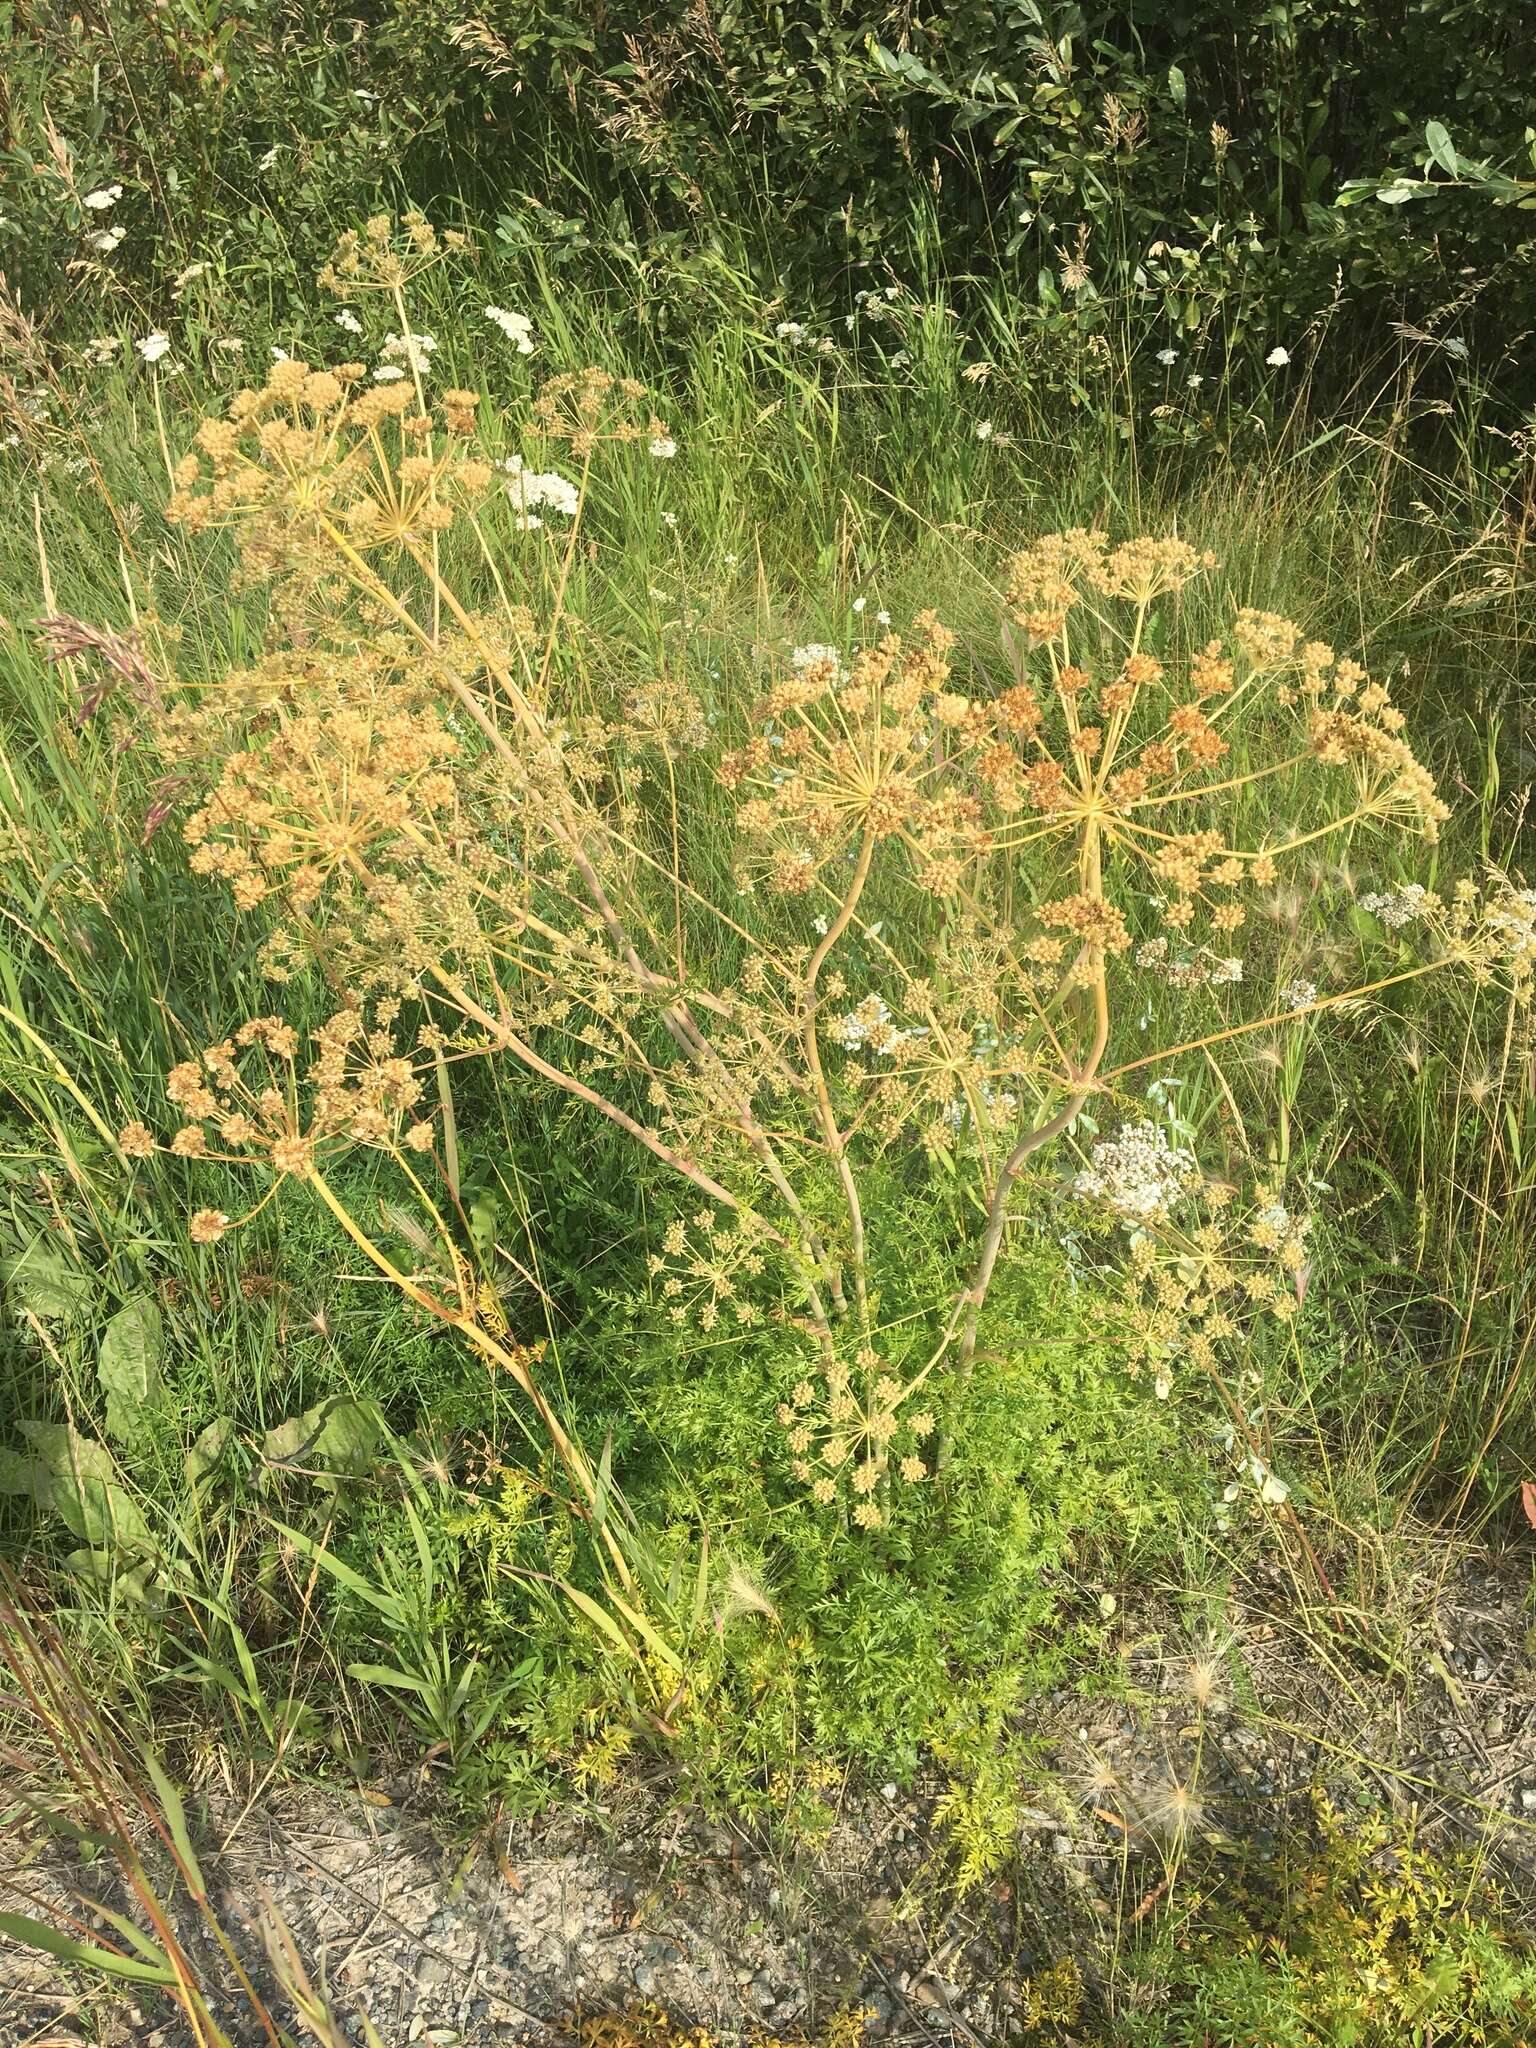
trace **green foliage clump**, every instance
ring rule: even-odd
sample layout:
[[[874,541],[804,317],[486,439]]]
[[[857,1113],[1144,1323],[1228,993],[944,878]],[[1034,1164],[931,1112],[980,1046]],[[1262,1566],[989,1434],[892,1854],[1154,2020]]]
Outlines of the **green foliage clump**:
[[[1217,1881],[1173,1941],[1152,1945],[1134,1972],[1146,1986],[1157,1985],[1155,2018],[1127,2011],[1115,2038],[1133,2048],[1383,2048],[1408,2041],[1443,2048],[1516,2048],[1536,2006],[1536,1958],[1490,1872],[1465,1853],[1442,1857],[1420,1847],[1386,1817],[1344,1813],[1320,1796],[1317,1803],[1318,1847],[1285,1870],[1281,1881],[1234,1897]]]
[[[1071,404],[1096,403],[1107,356],[1175,346],[1186,359],[1166,386],[1240,364],[1256,398],[1272,343],[1295,351],[1310,327],[1339,333],[1333,379],[1341,388],[1396,318],[1465,362],[1471,336],[1495,351],[1536,319],[1518,204],[1529,192],[1529,13],[1520,0],[1482,6],[1449,88],[1442,53],[1467,10],[1411,0],[1386,33],[1371,0],[1342,0],[1278,14],[1263,4],[923,0],[901,14],[816,0],[775,8],[538,4],[379,6],[361,33],[341,35],[327,7],[262,0],[235,17],[218,8],[9,9],[0,262],[32,314],[97,331],[117,313],[159,325],[226,301],[238,327],[287,315],[337,225],[409,193],[488,217],[501,208],[504,246],[644,303],[643,319],[673,326],[736,265],[754,273],[760,294],[820,301],[832,319],[894,275],[957,278],[984,314],[1008,284],[1035,368]],[[117,187],[115,211],[92,211],[92,196]]]

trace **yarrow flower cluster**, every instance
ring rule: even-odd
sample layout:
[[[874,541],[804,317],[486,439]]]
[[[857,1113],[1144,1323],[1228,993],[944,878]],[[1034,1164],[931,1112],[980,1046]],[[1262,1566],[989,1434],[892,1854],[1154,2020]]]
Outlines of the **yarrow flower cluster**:
[[[831,1029],[836,1042],[846,1051],[868,1050],[891,1057],[913,1034],[897,1028],[892,1022],[890,1008],[878,994],[870,994],[854,1009],[833,1022]]]
[[[1091,1149],[1089,1166],[1076,1175],[1071,1186],[1079,1200],[1100,1205],[1118,1217],[1138,1224],[1167,1218],[1201,1179],[1198,1163],[1189,1150],[1173,1145],[1163,1127],[1146,1120],[1134,1126],[1124,1126],[1112,1139],[1100,1140]]]
[[[502,464],[509,477],[507,489],[518,515],[515,524],[522,530],[537,529],[542,523],[539,512],[551,511],[572,519],[579,509],[580,495],[576,485],[556,472],[535,472],[528,469],[520,456],[514,455]]]
[[[822,643],[809,643],[793,648],[790,655],[791,664],[798,674],[811,669],[820,669],[825,666],[840,675],[842,671],[842,656],[840,650],[834,646]]]
[[[1485,927],[1504,956],[1505,963],[1523,979],[1528,979],[1536,968],[1536,890],[1505,886],[1488,906],[1485,913]]]
[[[424,378],[431,373],[431,358],[437,348],[436,338],[426,333],[412,333],[400,334],[389,332],[378,350],[382,366],[401,364],[418,378]]]
[[[528,316],[496,306],[486,306],[485,315],[515,346],[517,353],[524,355],[532,354],[535,347],[531,320]]]
[[[1236,985],[1244,980],[1244,962],[1237,956],[1221,956],[1204,947],[1193,951],[1172,949],[1166,934],[1142,943],[1135,953],[1135,966],[1176,988],[1220,987]]]
[[[1407,884],[1391,891],[1366,893],[1359,899],[1361,908],[1376,916],[1391,929],[1397,930],[1420,920],[1439,906],[1439,900],[1421,884]]]

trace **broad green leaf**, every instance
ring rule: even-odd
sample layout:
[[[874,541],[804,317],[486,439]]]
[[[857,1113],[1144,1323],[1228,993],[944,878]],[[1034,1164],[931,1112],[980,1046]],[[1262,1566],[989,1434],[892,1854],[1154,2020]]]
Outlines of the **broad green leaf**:
[[[32,1454],[21,1452],[9,1447],[0,1447],[0,1495],[34,1498],[37,1461]]]
[[[93,1289],[91,1279],[76,1268],[62,1252],[39,1235],[24,1250],[0,1261],[0,1287],[8,1303],[20,1309],[27,1309],[44,1320],[69,1320],[80,1314],[89,1303]]]
[[[1431,159],[1451,177],[1459,176],[1461,167],[1459,158],[1448,132],[1442,123],[1432,120],[1425,126],[1425,145]]]
[[[161,1361],[163,1350],[163,1327],[159,1309],[149,1297],[141,1296],[129,1301],[112,1317],[103,1336],[98,1357],[98,1379],[106,1396],[106,1424],[109,1433],[120,1442],[131,1443],[141,1437],[162,1397]]]
[[[386,1428],[377,1402],[341,1396],[326,1401],[268,1431],[263,1448],[268,1464],[294,1466],[326,1481],[338,1476],[356,1476],[370,1469]]]
[[[151,1548],[148,1529],[136,1504],[117,1482],[117,1468],[109,1450],[99,1442],[83,1437],[67,1424],[23,1420],[20,1430],[36,1451],[31,1495],[40,1509],[58,1514],[78,1539],[95,1550],[140,1551]]]
[[[228,1418],[217,1418],[200,1433],[186,1454],[185,1467],[188,1480],[194,1489],[200,1487],[217,1468],[231,1435],[232,1425]]]

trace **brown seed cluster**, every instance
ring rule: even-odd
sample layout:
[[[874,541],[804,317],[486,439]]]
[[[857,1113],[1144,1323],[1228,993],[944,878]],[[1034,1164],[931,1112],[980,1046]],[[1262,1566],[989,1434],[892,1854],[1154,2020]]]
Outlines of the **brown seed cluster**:
[[[307,1056],[296,1030],[278,1015],[249,1019],[228,1039],[175,1066],[166,1078],[166,1098],[183,1120],[163,1149],[179,1158],[245,1165],[264,1163],[275,1184],[285,1177],[307,1180],[334,1154],[360,1144],[386,1149],[423,1149],[416,1133],[423,1130],[430,1146],[431,1124],[406,1121],[422,1099],[416,1059],[400,1052],[394,1030],[398,1005],[381,1004],[370,1025],[356,1007],[337,1011],[312,1033]],[[133,1121],[118,1136],[124,1157],[142,1161],[160,1149],[143,1122]],[[212,1243],[232,1225],[226,1213],[200,1209],[190,1222],[193,1242]]]

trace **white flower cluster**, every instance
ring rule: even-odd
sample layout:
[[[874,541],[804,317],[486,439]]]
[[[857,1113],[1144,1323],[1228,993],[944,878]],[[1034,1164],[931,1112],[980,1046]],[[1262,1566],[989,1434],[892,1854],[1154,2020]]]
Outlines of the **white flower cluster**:
[[[85,238],[88,246],[98,254],[110,254],[125,238],[127,230],[122,224],[114,225],[88,233]]]
[[[1164,1129],[1148,1120],[1136,1126],[1123,1126],[1115,1137],[1094,1144],[1089,1166],[1073,1180],[1073,1192],[1081,1199],[1101,1205],[1122,1218],[1144,1222],[1166,1217],[1201,1177],[1194,1154],[1171,1144]]]
[[[854,294],[855,307],[873,320],[899,317],[892,312],[892,307],[902,296],[902,288],[896,284],[890,284],[884,287],[860,290]],[[845,327],[852,331],[857,322],[857,313],[845,316]]]
[[[1191,956],[1171,957],[1167,937],[1160,936],[1143,944],[1134,956],[1137,967],[1156,975],[1173,988],[1215,987],[1240,983],[1244,976],[1243,961],[1235,956],[1220,957],[1203,948]]]
[[[835,646],[818,643],[811,643],[793,648],[790,656],[791,664],[797,672],[802,672],[813,664],[830,662],[836,671],[841,674],[841,654]]]
[[[1389,892],[1371,892],[1359,898],[1361,908],[1374,915],[1390,928],[1400,929],[1424,916],[1434,905],[1435,900],[1422,884],[1408,884]]]
[[[835,353],[836,345],[830,337],[815,338],[799,321],[785,320],[777,323],[774,329],[775,338],[795,348],[807,348],[824,357]]]
[[[1486,913],[1486,924],[1512,966],[1526,971],[1536,966],[1536,889],[1510,889],[1491,904]]]
[[[402,362],[420,378],[430,374],[430,358],[437,348],[436,338],[426,333],[401,335],[389,333],[380,348],[381,362],[387,366]],[[375,372],[375,381],[393,381],[404,373],[396,368],[388,378],[380,371]]]
[[[572,482],[555,472],[539,473],[526,469],[521,456],[513,455],[502,464],[509,476],[508,491],[518,515],[515,522],[519,530],[534,530],[543,524],[538,512],[542,509],[558,513],[568,518],[575,516],[579,506],[579,492]]]
[[[122,197],[123,189],[121,183],[113,183],[85,195],[81,203],[87,209],[98,212],[109,210]]]
[[[1317,1001],[1318,991],[1316,984],[1303,978],[1294,978],[1279,990],[1279,1001],[1284,1008],[1294,1012],[1298,1012],[1308,1009]]]
[[[849,1052],[866,1049],[888,1056],[914,1035],[893,1025],[888,1006],[879,995],[869,995],[853,1010],[835,1021],[832,1028],[836,1042]]]
[[[485,315],[515,346],[517,353],[524,355],[533,354],[535,346],[532,334],[532,323],[528,316],[496,306],[486,306]]]

